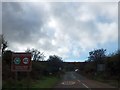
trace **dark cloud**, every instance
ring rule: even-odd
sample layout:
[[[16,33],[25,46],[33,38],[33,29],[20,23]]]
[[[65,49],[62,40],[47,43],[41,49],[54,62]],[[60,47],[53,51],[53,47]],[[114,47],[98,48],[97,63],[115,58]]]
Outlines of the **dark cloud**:
[[[0,2],[0,34],[2,34],[2,2]]]
[[[38,40],[38,36],[43,38],[44,37],[46,37],[46,34],[41,32],[41,28],[45,22],[46,21],[46,17],[45,17],[44,13],[42,13],[41,8],[38,12],[35,8],[30,7],[29,3],[19,3],[11,2],[13,3],[4,2],[2,6],[2,25],[3,35],[4,33],[7,39],[8,37],[9,41],[24,43],[28,43],[28,41],[33,42]]]
[[[118,4],[118,49],[120,49],[120,1]]]

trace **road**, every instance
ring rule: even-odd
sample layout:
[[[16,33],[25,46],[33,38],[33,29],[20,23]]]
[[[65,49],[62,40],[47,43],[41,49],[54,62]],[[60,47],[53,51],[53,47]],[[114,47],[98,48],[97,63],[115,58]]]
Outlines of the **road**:
[[[109,85],[99,82],[92,80],[90,80],[79,74],[75,72],[66,72],[66,74],[64,75],[62,80],[57,84],[55,88],[86,88],[86,90],[91,90],[95,88],[102,88],[102,90],[105,88],[106,90],[107,88],[115,90],[115,87]]]

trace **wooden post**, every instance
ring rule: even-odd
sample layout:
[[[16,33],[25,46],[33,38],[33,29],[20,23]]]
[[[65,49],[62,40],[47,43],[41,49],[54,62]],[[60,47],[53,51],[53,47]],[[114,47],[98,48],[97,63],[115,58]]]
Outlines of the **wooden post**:
[[[15,88],[19,88],[17,87],[18,79],[18,73],[19,72],[15,71],[15,81],[16,83]]]
[[[30,86],[30,76],[29,72],[25,72],[27,73],[27,90],[29,90]]]
[[[120,89],[119,84],[120,84],[119,77],[118,79],[118,89]]]

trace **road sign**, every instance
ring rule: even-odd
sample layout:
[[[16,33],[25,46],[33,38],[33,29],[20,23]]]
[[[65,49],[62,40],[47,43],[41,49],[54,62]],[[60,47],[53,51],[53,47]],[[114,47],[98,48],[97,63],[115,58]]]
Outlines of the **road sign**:
[[[13,53],[12,56],[11,69],[11,71],[23,71],[27,72],[31,71],[32,62],[31,61],[31,55],[32,57],[31,53]]]

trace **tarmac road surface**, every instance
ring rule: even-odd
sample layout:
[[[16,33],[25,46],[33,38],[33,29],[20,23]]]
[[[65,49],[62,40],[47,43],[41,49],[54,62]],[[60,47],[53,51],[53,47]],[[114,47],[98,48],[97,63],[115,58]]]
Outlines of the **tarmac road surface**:
[[[63,79],[54,87],[57,88],[70,88],[68,89],[73,88],[85,88],[85,90],[91,90],[97,88],[103,90],[103,89],[107,89],[108,87],[108,90],[112,89],[113,90],[119,90],[114,87],[109,85],[107,85],[107,84],[92,80],[90,80],[79,74],[75,72],[71,71],[72,72],[66,72],[64,76],[63,75]]]

